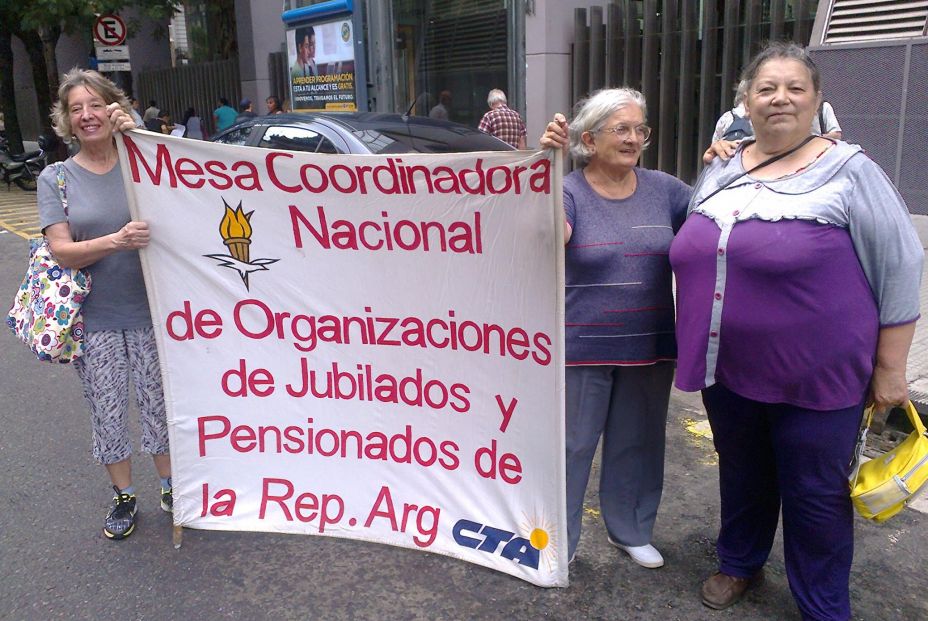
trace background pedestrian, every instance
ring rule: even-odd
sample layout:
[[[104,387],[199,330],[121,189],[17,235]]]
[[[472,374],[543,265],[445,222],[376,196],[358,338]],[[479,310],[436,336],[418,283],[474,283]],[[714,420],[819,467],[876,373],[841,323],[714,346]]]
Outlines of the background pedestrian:
[[[515,111],[508,107],[505,93],[499,89],[494,89],[489,92],[487,102],[490,109],[481,119],[478,129],[494,136],[518,149],[526,149],[526,127],[520,115]]]

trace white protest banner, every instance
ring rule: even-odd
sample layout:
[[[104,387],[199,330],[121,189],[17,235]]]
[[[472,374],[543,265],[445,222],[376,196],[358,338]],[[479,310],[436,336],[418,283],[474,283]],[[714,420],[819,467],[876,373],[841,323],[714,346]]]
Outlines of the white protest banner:
[[[561,192],[553,165],[543,153],[519,152],[376,156],[319,155],[230,146],[133,131],[118,141],[121,167],[135,218],[149,222],[153,241],[142,257],[165,383],[173,467],[175,524],[193,528],[315,534],[373,541],[444,554],[496,569],[542,586],[567,586],[564,480],[562,230],[555,200]]]

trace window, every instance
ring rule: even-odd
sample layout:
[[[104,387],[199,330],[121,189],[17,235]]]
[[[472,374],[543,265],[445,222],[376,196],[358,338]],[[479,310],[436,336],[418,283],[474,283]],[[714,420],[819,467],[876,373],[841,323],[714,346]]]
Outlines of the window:
[[[392,0],[395,29],[394,50],[396,108],[400,111],[411,109],[417,116],[432,116],[476,127],[487,108],[486,99],[490,88],[501,88],[509,94],[510,105],[516,109],[514,93],[509,92],[508,75],[510,62],[517,62],[510,52],[509,11],[515,12],[526,3],[504,0]]]
[[[831,9],[825,29],[824,43],[855,43],[861,41],[898,39],[924,36],[928,17],[928,1],[875,0],[864,2],[849,0],[834,0]]]
[[[280,150],[326,153],[339,153],[332,142],[317,132],[304,128],[284,126],[268,127],[258,146],[264,148]]]
[[[237,145],[242,146],[247,145],[249,136],[252,129],[252,127],[242,127],[228,132],[214,139],[214,142],[225,144]]]

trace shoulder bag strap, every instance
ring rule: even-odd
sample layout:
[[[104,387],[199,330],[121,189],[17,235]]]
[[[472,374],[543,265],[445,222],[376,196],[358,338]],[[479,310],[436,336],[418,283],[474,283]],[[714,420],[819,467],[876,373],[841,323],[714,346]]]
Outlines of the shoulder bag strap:
[[[65,171],[63,162],[58,162],[54,164],[56,168],[58,189],[63,208],[66,218],[69,218],[69,216]]]
[[[874,413],[874,408],[872,405],[866,407],[863,414],[863,423],[859,431],[857,440],[851,462],[851,472],[849,476],[849,481],[852,489],[856,484],[858,479],[860,466],[862,465],[867,438]]]
[[[792,154],[804,146],[817,136],[809,134],[801,143],[789,150],[774,156],[760,163],[749,170],[744,172],[732,179],[724,185],[718,188],[701,200],[699,204],[706,202],[707,200],[728,187],[738,180],[778,161]]]

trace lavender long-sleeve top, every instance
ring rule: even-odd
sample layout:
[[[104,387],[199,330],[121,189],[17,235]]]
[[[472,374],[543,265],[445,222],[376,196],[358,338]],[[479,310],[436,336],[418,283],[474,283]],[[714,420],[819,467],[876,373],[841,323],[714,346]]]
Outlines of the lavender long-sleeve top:
[[[741,157],[745,143],[728,163],[717,160],[705,170],[697,184],[686,221],[671,248],[670,258],[677,280],[677,335],[679,351],[676,386],[685,391],[701,390],[718,382],[744,397],[767,403],[786,403],[816,410],[847,408],[861,402],[873,373],[879,328],[913,322],[920,316],[918,294],[924,253],[903,200],[882,170],[855,145],[839,142],[810,167],[797,174],[771,181],[742,177],[707,200],[706,196],[744,172]]]

